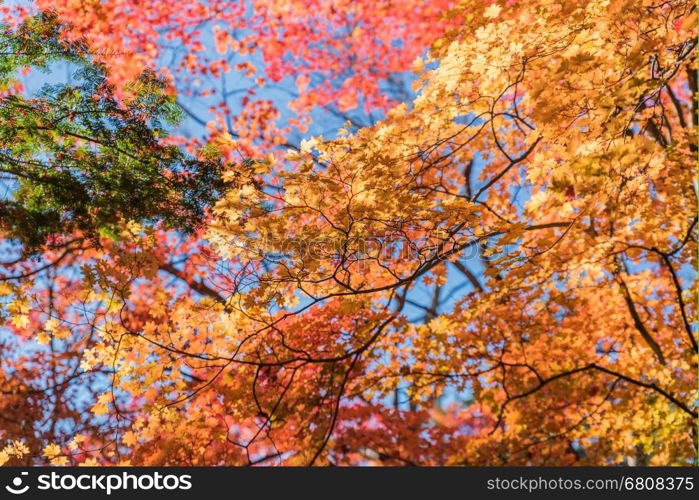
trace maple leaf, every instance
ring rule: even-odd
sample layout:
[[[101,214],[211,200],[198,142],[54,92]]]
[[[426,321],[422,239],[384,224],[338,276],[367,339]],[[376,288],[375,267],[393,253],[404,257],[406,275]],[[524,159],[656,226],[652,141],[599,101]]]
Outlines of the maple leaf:
[[[127,446],[133,446],[137,444],[138,442],[138,435],[131,431],[128,431],[123,435],[122,440]]]
[[[92,408],[91,410],[93,414],[97,416],[101,416],[107,414],[108,410],[108,407],[104,404],[100,403],[96,403]]]
[[[43,453],[47,458],[52,459],[57,456],[61,454],[61,450],[62,451],[60,446],[56,444],[49,444],[43,449]]]
[[[25,314],[17,314],[12,317],[11,323],[15,326],[19,328],[25,328],[29,323],[29,316]]]
[[[501,9],[502,8],[495,3],[494,3],[490,5],[490,6],[486,8],[484,12],[484,16],[487,18],[493,19],[499,16]]]

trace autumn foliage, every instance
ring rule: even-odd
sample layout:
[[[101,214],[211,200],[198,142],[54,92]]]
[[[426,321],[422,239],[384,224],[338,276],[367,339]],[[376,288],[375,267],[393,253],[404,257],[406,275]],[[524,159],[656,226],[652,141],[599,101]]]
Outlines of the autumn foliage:
[[[0,119],[1,217],[0,318],[0,464],[251,465],[684,465],[697,463],[697,195],[695,191],[697,144],[696,4],[682,0],[448,1],[444,0],[132,1],[39,0],[3,8]],[[31,67],[60,71],[33,56],[51,47],[85,68],[83,93],[68,101],[50,93],[78,88],[75,81],[32,95],[41,78]],[[67,178],[85,188],[84,197],[47,202],[44,193],[60,192]],[[52,213],[41,228],[12,214]],[[46,156],[57,151],[71,161],[48,165]],[[158,114],[173,111],[180,124],[168,126]],[[113,121],[99,129],[94,113],[105,113]]]

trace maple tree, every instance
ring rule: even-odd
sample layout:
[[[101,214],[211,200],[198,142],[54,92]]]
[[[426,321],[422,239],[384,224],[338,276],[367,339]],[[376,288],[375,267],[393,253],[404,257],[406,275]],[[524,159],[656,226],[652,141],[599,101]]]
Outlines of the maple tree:
[[[114,229],[93,242],[70,225],[34,259],[7,258],[2,265],[3,329],[0,416],[3,420],[1,462],[173,465],[260,464],[509,465],[696,464],[697,416],[696,241],[697,201],[692,185],[697,171],[696,5],[682,0],[483,2],[315,2],[311,1],[235,3],[229,2],[79,2],[33,2],[70,23],[55,43],[85,45],[97,68],[105,60],[109,104],[126,112],[137,97],[132,82],[159,70],[169,84],[148,98],[175,98],[193,127],[169,130],[168,151],[209,159],[219,166],[226,189],[198,199],[205,222],[188,234],[156,221],[183,208],[169,197],[150,212],[119,210]],[[318,119],[348,121],[339,131],[298,141]],[[284,102],[267,97],[263,89],[291,80],[298,92]],[[17,27],[32,9],[7,10],[7,25]],[[405,89],[398,75],[410,69],[416,74],[413,90]]]

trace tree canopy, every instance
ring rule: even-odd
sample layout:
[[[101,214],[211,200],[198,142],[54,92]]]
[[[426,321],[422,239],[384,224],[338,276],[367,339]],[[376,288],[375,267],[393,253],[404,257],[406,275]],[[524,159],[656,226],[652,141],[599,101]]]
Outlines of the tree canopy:
[[[0,269],[2,321],[0,463],[175,465],[597,465],[620,464],[679,465],[697,463],[696,180],[697,130],[696,4],[682,0],[386,2],[350,1],[230,2],[86,2],[77,13],[71,0],[34,1],[33,8],[53,11],[38,18],[32,9],[6,9],[2,75],[5,89],[22,66],[49,67],[55,57],[79,67],[72,83],[46,85],[37,98],[20,89],[5,91],[0,110],[2,169],[17,184],[0,203],[4,238],[24,241],[37,255],[7,258]],[[182,127],[166,125],[181,113]]]

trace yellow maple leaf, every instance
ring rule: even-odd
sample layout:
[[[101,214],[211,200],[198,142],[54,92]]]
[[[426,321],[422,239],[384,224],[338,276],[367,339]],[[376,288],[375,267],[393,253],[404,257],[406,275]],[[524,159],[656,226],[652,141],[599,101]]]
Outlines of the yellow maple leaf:
[[[44,345],[48,345],[50,341],[50,337],[44,331],[40,331],[37,335],[37,342],[40,344]]]
[[[64,456],[59,456],[61,457],[56,457],[52,459],[51,460],[51,464],[57,466],[63,466],[67,464],[68,462],[68,458]]]
[[[50,444],[46,446],[43,450],[43,455],[50,459],[51,459],[61,454],[61,447],[58,445],[54,443],[55,444]]]
[[[60,324],[60,321],[56,318],[51,318],[46,321],[44,325],[44,329],[49,332],[53,332],[57,329]]]
[[[28,325],[29,321],[29,319],[28,315],[24,314],[20,314],[18,315],[14,315],[12,318],[11,323],[15,326],[19,328],[24,328]]]
[[[4,296],[9,295],[13,293],[13,288],[9,283],[5,282],[0,282],[0,296]]]
[[[99,416],[106,414],[108,410],[106,405],[101,403],[98,403],[94,405],[93,406],[91,410],[94,415]]]
[[[485,10],[484,17],[493,19],[495,18],[499,15],[501,11],[501,7],[500,7],[496,4],[492,4]]]
[[[131,431],[128,431],[123,435],[122,440],[127,446],[133,446],[138,442],[138,438],[137,434]]]

